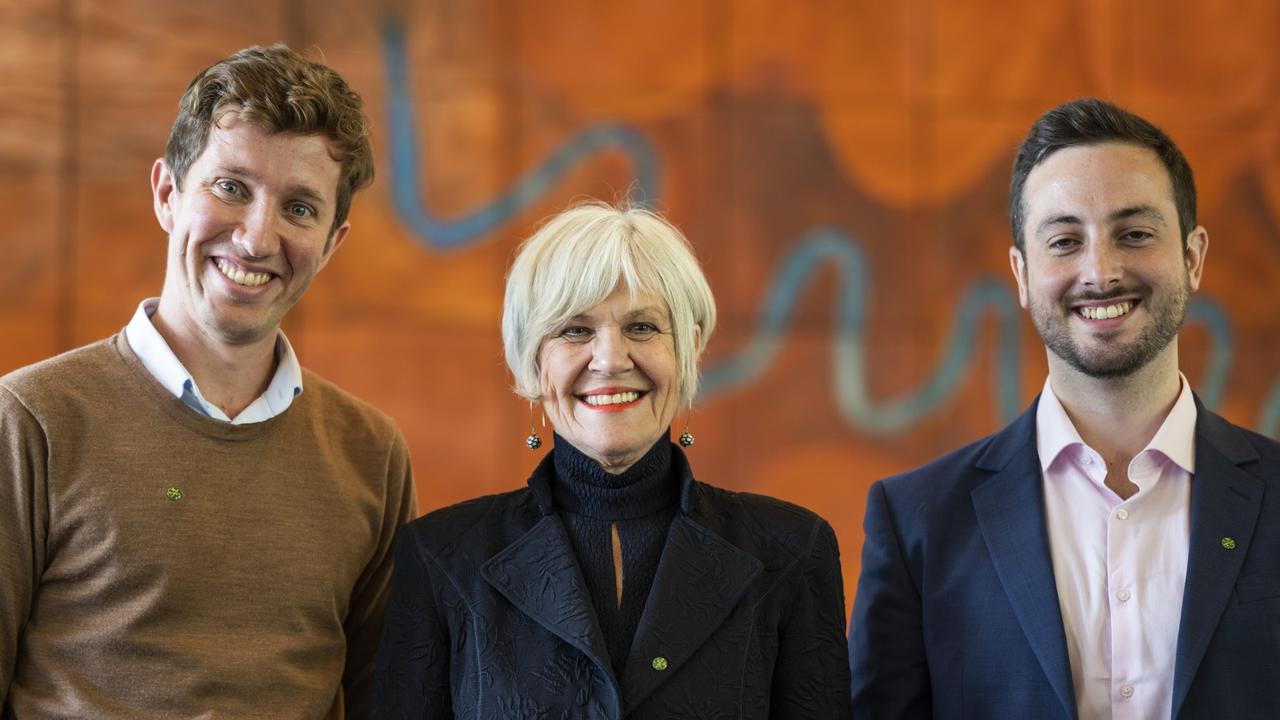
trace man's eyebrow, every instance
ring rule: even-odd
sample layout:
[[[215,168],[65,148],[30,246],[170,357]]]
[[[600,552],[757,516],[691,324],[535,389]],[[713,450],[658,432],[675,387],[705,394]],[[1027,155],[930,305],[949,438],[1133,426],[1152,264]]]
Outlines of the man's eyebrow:
[[[1112,213],[1109,218],[1112,222],[1137,218],[1149,220],[1161,224],[1165,224],[1165,217],[1155,207],[1147,205],[1139,205],[1120,209]]]
[[[1052,227],[1060,225],[1080,225],[1082,222],[1079,217],[1067,214],[1059,214],[1047,218],[1038,225],[1036,231],[1037,236]]]
[[[1115,222],[1137,218],[1144,219],[1164,225],[1165,221],[1163,214],[1153,206],[1147,205],[1137,205],[1119,209],[1109,214],[1108,221]],[[1083,224],[1082,220],[1077,216],[1064,213],[1048,217],[1037,226],[1036,233],[1038,235],[1053,227],[1061,225],[1079,225]]]

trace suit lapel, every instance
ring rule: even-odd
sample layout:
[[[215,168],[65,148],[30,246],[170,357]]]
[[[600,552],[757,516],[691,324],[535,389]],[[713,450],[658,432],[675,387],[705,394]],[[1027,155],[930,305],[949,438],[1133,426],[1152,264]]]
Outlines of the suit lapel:
[[[1229,600],[1252,538],[1263,500],[1264,485],[1238,466],[1258,460],[1258,454],[1239,430],[1204,408],[1197,399],[1196,463],[1191,495],[1191,529],[1186,581],[1176,651],[1172,714],[1177,717],[1213,633]]]
[[[583,577],[562,524],[555,515],[545,515],[533,528],[484,564],[481,571],[483,578],[519,609],[566,642],[590,657],[609,678],[613,675],[606,648]]]
[[[744,592],[764,567],[760,560],[734,546],[683,514],[678,514],[673,521],[622,678],[625,712],[629,712],[645,700],[666,680],[683,669],[684,665],[736,608]]]
[[[979,462],[979,468],[994,471],[994,475],[973,490],[971,496],[980,529],[996,572],[1029,643],[1068,717],[1075,718],[1077,714],[1075,696],[1048,541],[1040,466],[1035,443],[1036,403],[1028,412],[994,438],[991,447]]]

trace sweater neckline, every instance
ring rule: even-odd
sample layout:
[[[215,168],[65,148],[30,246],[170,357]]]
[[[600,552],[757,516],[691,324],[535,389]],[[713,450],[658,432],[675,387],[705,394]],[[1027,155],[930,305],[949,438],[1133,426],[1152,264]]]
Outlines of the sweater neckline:
[[[129,370],[136,388],[150,397],[173,420],[193,431],[206,436],[231,441],[247,441],[260,437],[285,423],[295,407],[305,402],[305,393],[297,397],[292,405],[285,412],[261,422],[237,425],[213,419],[203,415],[188,406],[180,399],[174,396],[150,373],[130,346],[122,331],[110,338],[110,344]]]
[[[563,511],[603,520],[625,520],[648,516],[676,505],[680,492],[680,478],[673,472],[672,445],[664,434],[633,466],[618,475],[607,473],[597,462],[556,434],[552,455],[554,470],[551,486],[554,505]]]

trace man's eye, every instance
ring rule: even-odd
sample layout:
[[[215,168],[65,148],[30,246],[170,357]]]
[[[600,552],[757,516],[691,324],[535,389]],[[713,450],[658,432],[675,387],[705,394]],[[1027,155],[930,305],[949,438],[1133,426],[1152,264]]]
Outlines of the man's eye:
[[[1123,238],[1127,241],[1137,243],[1145,242],[1152,237],[1152,233],[1144,230],[1131,230],[1124,233]]]
[[[305,204],[294,204],[289,206],[288,213],[293,217],[297,219],[307,219],[314,216],[314,210]]]
[[[1066,237],[1061,238],[1057,238],[1049,242],[1049,249],[1056,251],[1065,251],[1069,250],[1077,245],[1076,238]]]
[[[222,192],[229,195],[241,195],[241,189],[238,183],[228,180],[220,180],[215,183],[216,187]]]

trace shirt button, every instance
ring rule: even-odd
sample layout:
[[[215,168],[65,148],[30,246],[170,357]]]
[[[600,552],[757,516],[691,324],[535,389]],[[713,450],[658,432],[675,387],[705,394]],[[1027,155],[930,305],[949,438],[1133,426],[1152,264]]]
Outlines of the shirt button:
[[[1117,592],[1117,597],[1119,601],[1123,603],[1128,601],[1130,599],[1131,595],[1130,591],[1126,589],[1122,589]],[[1123,693],[1123,687],[1122,690]]]
[[[1120,520],[1126,520],[1129,516],[1128,510],[1122,509],[1116,510],[1115,517]]]
[[[1134,693],[1133,687],[1129,683],[1125,683],[1120,686],[1119,691],[1121,697],[1126,699],[1131,698]]]
[[[1093,459],[1091,455],[1085,454],[1083,457],[1084,464],[1089,465],[1093,464]]]

